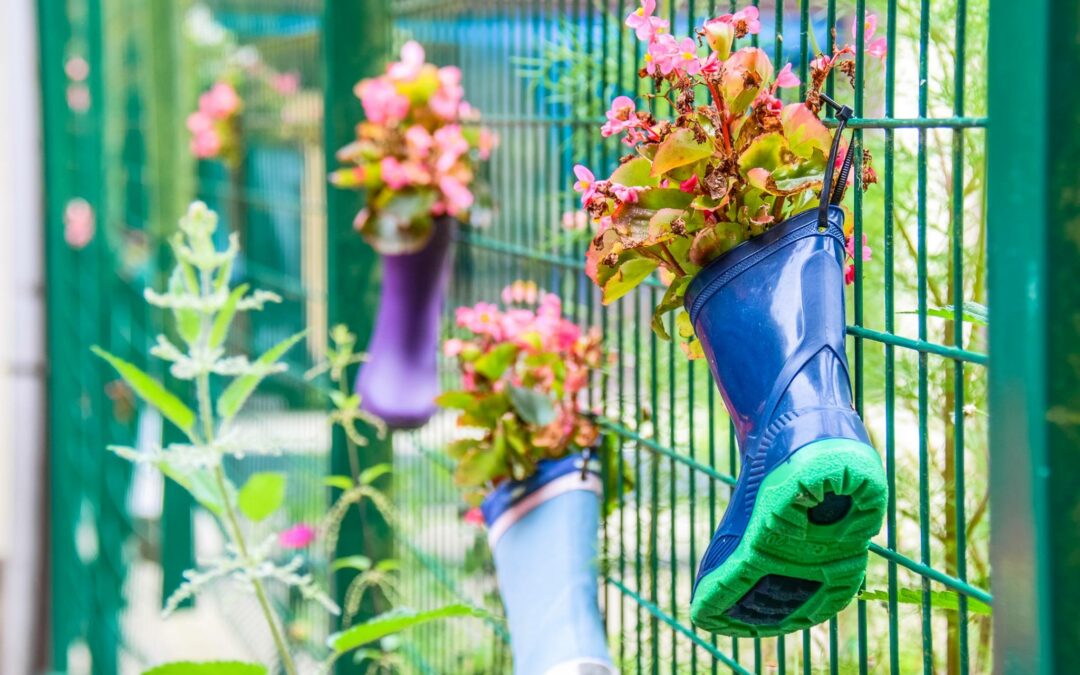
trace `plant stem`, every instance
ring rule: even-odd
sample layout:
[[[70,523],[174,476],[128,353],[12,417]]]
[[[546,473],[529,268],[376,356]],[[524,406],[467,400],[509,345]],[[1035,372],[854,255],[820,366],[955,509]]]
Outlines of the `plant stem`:
[[[223,508],[228,526],[227,531],[238,552],[243,558],[246,565],[251,564],[248,548],[226,485],[226,479],[222,465],[218,463],[213,470],[215,483]],[[270,604],[264,587],[261,580],[253,577],[251,581],[263,614],[269,628],[283,667],[288,675],[297,675],[297,669],[278,625],[278,619]],[[210,394],[209,373],[204,371],[197,376],[196,383],[199,414],[203,429],[204,441],[208,447],[213,444],[215,436],[215,426]],[[206,315],[200,315],[200,331],[199,346],[205,349],[209,344],[209,339],[212,323]],[[212,282],[206,272],[200,274],[200,293],[206,298]]]

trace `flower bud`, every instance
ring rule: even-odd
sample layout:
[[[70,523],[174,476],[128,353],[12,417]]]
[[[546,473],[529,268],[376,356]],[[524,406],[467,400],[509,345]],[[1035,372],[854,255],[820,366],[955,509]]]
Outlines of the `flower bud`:
[[[732,43],[734,39],[734,27],[730,21],[723,18],[715,18],[705,23],[703,29],[703,34],[710,47],[716,54],[718,59],[722,60],[726,60],[730,54]]]

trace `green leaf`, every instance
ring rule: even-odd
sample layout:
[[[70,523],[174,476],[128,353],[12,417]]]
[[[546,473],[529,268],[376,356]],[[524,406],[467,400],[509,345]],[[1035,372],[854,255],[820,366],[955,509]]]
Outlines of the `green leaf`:
[[[812,158],[815,150],[819,151],[823,156],[827,156],[831,146],[831,133],[812,111],[802,103],[793,103],[784,107],[781,113],[781,122],[790,150],[796,155],[804,159]]]
[[[703,143],[697,141],[692,131],[684,128],[677,128],[661,143],[653,160],[650,176],[658,177],[672,169],[690,164],[709,157],[714,153],[714,146],[707,140]]]
[[[541,392],[532,389],[519,387],[511,385],[508,389],[510,399],[518,413],[525,422],[538,426],[546,426],[555,420],[555,408],[550,398]]]
[[[259,375],[244,375],[234,379],[222,393],[217,402],[218,415],[227,420],[235,416],[264,377]],[[262,366],[269,366],[275,363],[293,346],[305,336],[306,330],[298,333],[282,341],[264,353],[255,363]]]
[[[652,163],[646,158],[638,157],[619,166],[610,176],[610,182],[629,187],[656,187],[659,183],[659,178],[650,174]]]
[[[353,486],[353,482],[350,477],[342,475],[331,475],[333,476],[328,476],[323,479],[323,484],[329,487],[338,489],[344,491],[351,489]]]
[[[269,516],[280,507],[284,500],[286,484],[286,475],[279,473],[266,472],[253,474],[241,489],[238,498],[238,506],[242,513],[249,519],[255,522],[259,522]]]
[[[971,302],[963,302],[961,315],[964,322],[984,326],[988,326],[989,319],[987,307],[979,303]],[[955,306],[951,304],[938,308],[928,308],[926,315],[949,320],[954,320],[956,314]],[[919,314],[916,309],[897,312],[901,314]]]
[[[477,372],[492,381],[499,379],[516,358],[518,351],[518,347],[511,343],[501,343],[476,360],[474,366]]]
[[[370,485],[383,476],[392,472],[392,465],[386,462],[377,464],[366,469],[361,472],[358,477],[358,482],[363,485]]]
[[[209,344],[211,348],[220,347],[224,342],[229,332],[234,315],[235,316],[237,304],[250,287],[246,284],[242,284],[233,289],[222,308],[215,317],[209,337]]]
[[[482,617],[488,614],[482,610],[463,604],[455,604],[432,610],[420,611],[404,608],[395,609],[380,615],[366,622],[353,627],[345,631],[333,634],[328,639],[328,645],[337,653],[344,653],[381,639],[387,636],[415,626],[437,620],[458,617]]]
[[[736,223],[719,223],[714,226],[703,228],[695,236],[689,252],[689,258],[695,265],[704,266],[746,239],[745,227]]]
[[[366,571],[372,568],[372,560],[366,556],[360,555],[353,555],[336,559],[330,564],[331,571],[336,571],[344,569],[352,569],[360,571]]]
[[[91,350],[94,354],[108,362],[129,386],[147,403],[160,411],[163,416],[174,424],[186,434],[190,435],[196,420],[196,414],[176,396],[167,390],[164,386],[134,365],[114,356],[95,345]]]
[[[668,287],[661,301],[654,310],[652,322],[652,327],[658,336],[665,340],[670,340],[670,336],[664,324],[663,318],[665,314],[683,306],[684,302],[685,291],[693,277],[688,275],[675,278]]]
[[[634,258],[623,263],[603,286],[603,304],[609,304],[622,297],[646,279],[657,268],[658,264],[655,260],[644,258]]]
[[[929,597],[932,607],[949,611],[959,611],[959,594],[955,591],[930,591]],[[923,591],[909,588],[898,588],[897,593],[897,601],[904,604],[923,605]],[[993,610],[991,606],[975,598],[967,597],[967,611],[977,614],[991,615]],[[860,599],[868,601],[889,601],[889,593],[885,590],[865,590],[859,595]]]
[[[461,391],[448,391],[442,393],[435,398],[435,402],[438,406],[449,409],[468,410],[475,406],[475,396],[469,392]]]
[[[235,661],[219,661],[203,662],[183,661],[169,663],[154,667],[148,670],[144,671],[143,675],[267,675],[267,668],[260,664]]]
[[[742,153],[739,158],[739,167],[743,174],[747,174],[751,169],[760,168],[771,172],[783,165],[782,153],[787,147],[787,143],[784,137],[778,132],[772,132],[757,137]]]

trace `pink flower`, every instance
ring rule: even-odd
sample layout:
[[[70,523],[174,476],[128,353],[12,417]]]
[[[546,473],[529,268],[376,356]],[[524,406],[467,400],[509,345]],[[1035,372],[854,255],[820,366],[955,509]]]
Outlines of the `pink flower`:
[[[473,507],[466,511],[463,516],[464,522],[468,524],[481,527],[485,525],[485,523],[482,511],[479,507]]]
[[[605,114],[608,120],[601,128],[601,136],[609,137],[640,124],[635,112],[636,104],[632,98],[625,96],[618,96],[612,102],[611,107]]]
[[[409,127],[404,136],[409,154],[422,158],[428,155],[434,143],[432,135],[422,126],[417,124]]]
[[[647,73],[652,74],[658,69],[662,75],[668,75],[674,70],[679,59],[680,47],[673,36],[665,34],[660,36],[649,44],[649,48],[645,55]]]
[[[404,165],[399,160],[392,156],[387,156],[380,161],[381,178],[384,183],[393,190],[401,190],[409,184],[409,176]]]
[[[82,249],[92,241],[95,233],[95,214],[92,206],[83,198],[74,198],[66,204],[63,216],[65,242],[73,249]]]
[[[867,238],[865,232],[862,236],[862,261],[869,261],[872,256],[872,249],[867,243]],[[845,270],[845,284],[849,285],[853,283],[855,278],[855,267],[854,263],[848,263]],[[847,237],[846,246],[847,256],[853,260],[855,255],[854,246],[854,236]]]
[[[735,27],[736,35],[740,37],[746,34],[759,34],[761,26],[759,19],[759,12],[757,7],[750,6],[733,14],[731,20]]]
[[[497,134],[485,128],[481,128],[478,135],[478,155],[481,160],[487,160],[494,149],[498,144],[498,138]]]
[[[639,40],[651,42],[656,36],[666,30],[669,25],[668,21],[653,16],[656,6],[656,0],[641,0],[641,6],[627,17],[625,24],[634,30]]]
[[[219,81],[208,91],[202,94],[199,99],[199,110],[216,119],[223,119],[239,111],[241,104],[241,100],[235,89],[228,83]]]
[[[299,90],[300,82],[300,76],[298,72],[276,73],[272,78],[271,85],[279,94],[286,95],[294,94]]]
[[[887,51],[887,38],[884,37],[873,39],[877,27],[878,19],[875,14],[870,14],[866,16],[863,24],[864,38],[864,46],[867,54],[871,56],[882,60],[886,57]],[[852,35],[853,39],[857,40],[858,32],[858,22],[853,20],[852,27]]]
[[[199,158],[204,159],[214,158],[220,153],[222,145],[220,136],[215,129],[211,128],[200,132],[194,135],[191,142],[191,150],[194,155]]]
[[[290,549],[298,549],[305,548],[311,544],[316,538],[316,530],[311,526],[304,524],[298,524],[289,529],[284,531],[279,534],[279,543],[282,547]]]
[[[591,201],[596,194],[596,180],[594,175],[588,168],[580,164],[576,164],[573,169],[575,175],[578,179],[574,184],[574,190],[582,194],[582,203],[584,205]]]
[[[583,211],[577,210],[575,211],[567,211],[562,214],[562,224],[563,228],[572,231],[580,231],[585,229],[588,224],[588,215]]]
[[[694,75],[700,72],[702,67],[702,61],[698,58],[697,51],[697,45],[693,39],[689,37],[685,37],[678,45],[678,51],[677,58],[673,64],[674,67],[687,75]]]
[[[461,353],[464,347],[464,342],[458,338],[449,338],[443,344],[443,354],[447,357],[454,357]]]
[[[438,74],[440,85],[429,101],[429,105],[438,116],[448,121],[455,121],[459,116],[468,117],[471,110],[467,103],[463,102],[464,90],[461,84],[461,70],[454,66],[447,66],[439,69]]]
[[[439,154],[436,164],[436,169],[441,172],[449,172],[461,156],[468,152],[469,146],[467,141],[464,137],[460,126],[455,124],[441,127],[434,132],[433,139]]]
[[[636,203],[638,200],[638,190],[637,188],[625,186],[617,184],[612,184],[612,189],[617,199],[621,202],[627,204]]]
[[[458,326],[466,329],[478,335],[486,335],[496,339],[501,339],[501,332],[498,307],[490,303],[480,302],[472,307],[458,307],[455,314],[455,319]]]
[[[360,99],[367,119],[376,124],[385,124],[398,122],[405,118],[409,110],[409,99],[398,93],[396,87],[389,81],[383,78],[377,78],[363,81],[357,85],[355,92]]]
[[[409,81],[414,80],[419,74],[425,62],[425,52],[423,48],[418,42],[410,40],[403,45],[400,54],[401,61],[390,64],[387,72],[392,79]]]
[[[447,212],[451,215],[456,216],[460,215],[467,211],[472,205],[474,200],[474,195],[462,182],[450,176],[443,176],[438,181],[439,187],[445,199]]]
[[[789,88],[799,86],[801,82],[799,78],[792,72],[792,64],[788,63],[779,72],[776,77],[774,84],[774,90],[777,88]]]

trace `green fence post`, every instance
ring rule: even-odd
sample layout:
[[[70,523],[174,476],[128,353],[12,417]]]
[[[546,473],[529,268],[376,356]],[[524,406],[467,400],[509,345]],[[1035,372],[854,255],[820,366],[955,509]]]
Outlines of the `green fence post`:
[[[990,348],[992,565],[995,595],[995,667],[999,673],[1052,673],[1069,671],[1075,645],[1080,641],[1080,525],[1080,452],[1080,290],[1075,282],[1080,263],[1080,193],[1076,188],[1076,168],[1080,159],[1080,93],[1072,86],[1080,72],[1076,5],[1064,0],[1034,0],[1024,3],[994,2],[990,16],[989,240],[991,321]]]
[[[362,109],[352,91],[358,79],[381,72],[389,46],[389,4],[383,0],[358,0],[354,2],[327,2],[324,18],[323,44],[325,84],[325,150],[327,173],[336,167],[335,150],[354,139],[355,124],[362,118]],[[328,313],[330,326],[343,322],[358,334],[359,344],[367,344],[378,298],[380,268],[377,256],[352,229],[352,220],[363,203],[356,193],[328,187],[327,200],[327,225]],[[387,522],[367,501],[361,511],[351,510],[342,525],[337,556],[363,554],[374,561],[392,557],[392,532]],[[360,469],[391,461],[391,443],[372,438],[370,446],[360,449]],[[335,427],[331,462],[333,474],[350,474],[344,434]],[[335,576],[335,593],[339,603],[343,601],[344,591],[355,571],[343,570]],[[370,595],[354,621],[362,621],[377,610]],[[338,665],[337,673],[355,673],[361,670],[344,658]],[[379,482],[387,482],[390,478],[385,476]]]

